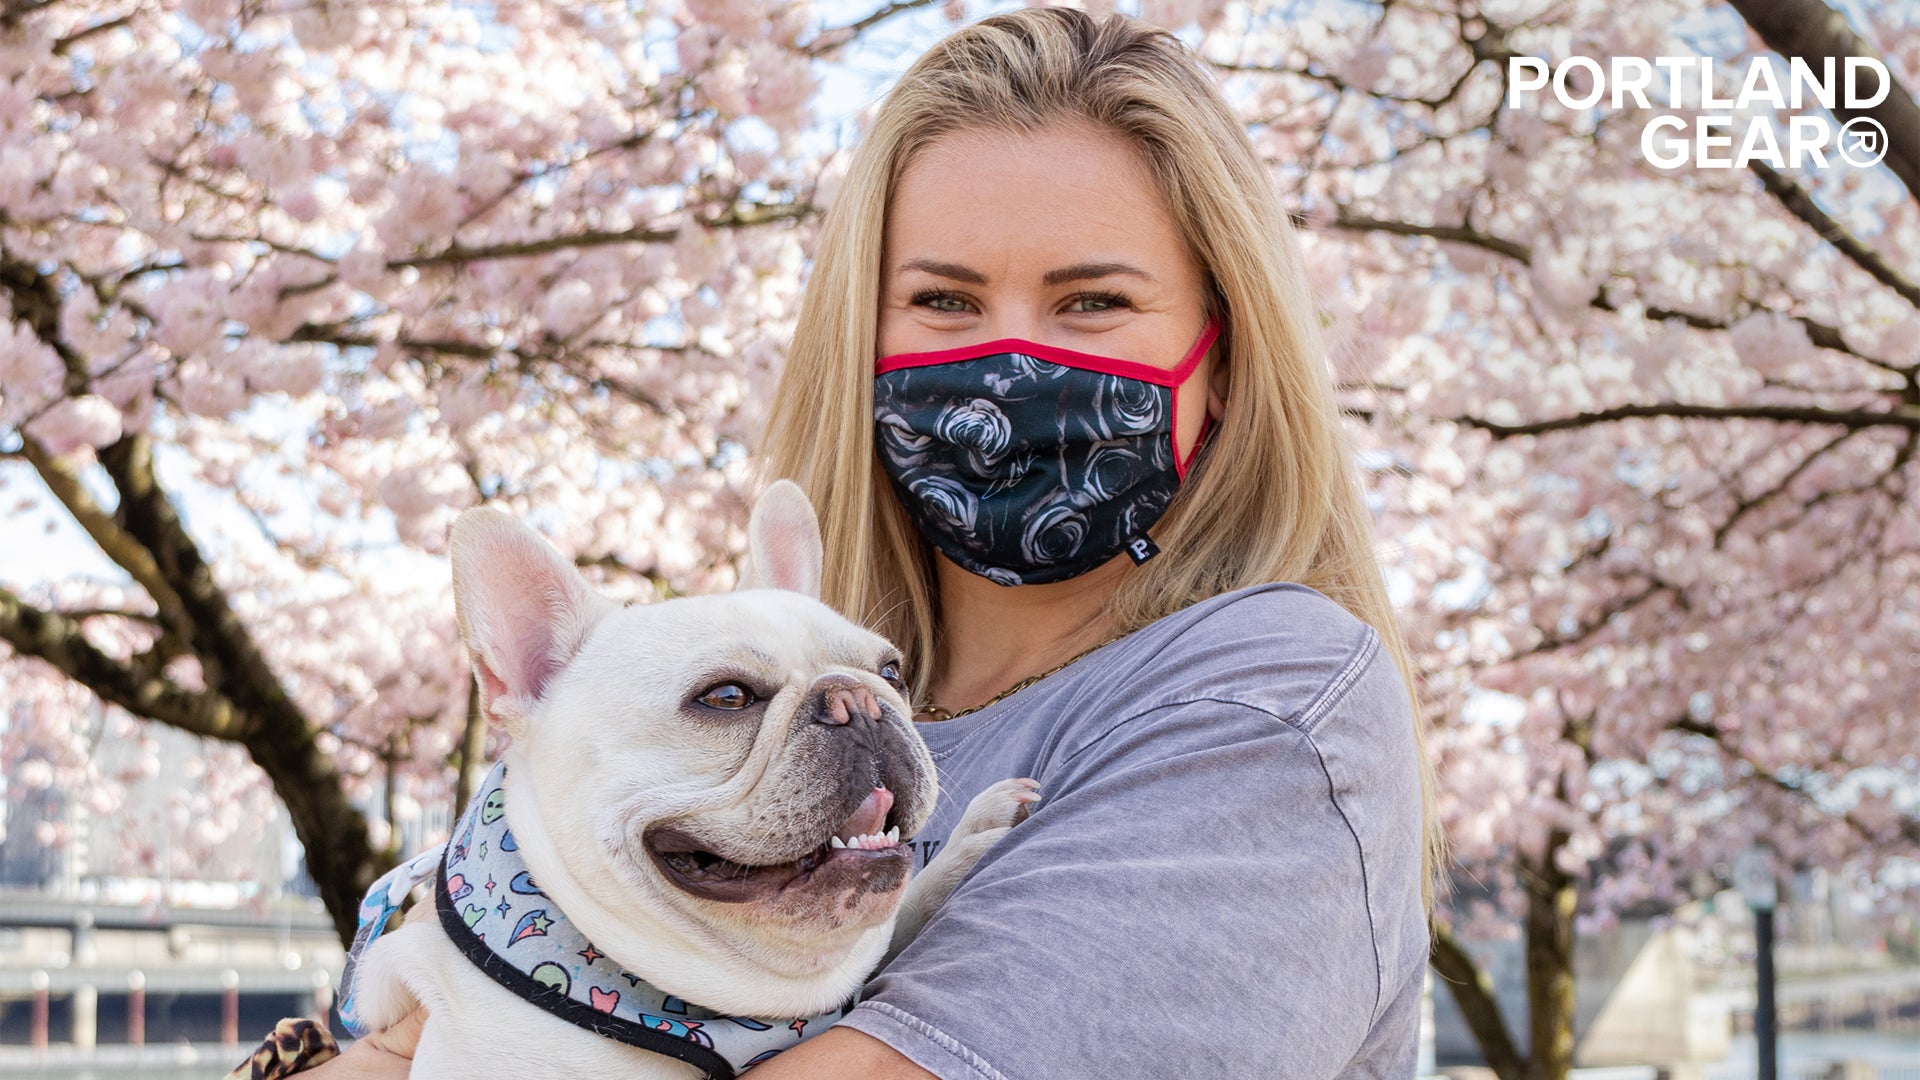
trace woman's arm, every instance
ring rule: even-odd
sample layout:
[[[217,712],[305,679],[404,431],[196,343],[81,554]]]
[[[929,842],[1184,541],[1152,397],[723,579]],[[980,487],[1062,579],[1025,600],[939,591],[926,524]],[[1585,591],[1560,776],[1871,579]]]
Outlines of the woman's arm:
[[[405,1080],[410,1070],[412,1057],[428,1012],[420,1007],[391,1028],[357,1041],[339,1056],[313,1069],[303,1071],[298,1075],[318,1080]]]
[[[832,1028],[752,1070],[756,1080],[934,1080],[933,1076],[884,1043],[849,1028]],[[427,1013],[420,1008],[394,1028],[356,1042],[338,1058],[299,1074],[321,1080],[406,1080],[414,1048]]]
[[[975,867],[913,943],[868,985],[866,999],[837,1024],[869,1034],[940,1077],[1170,1075],[1299,1080],[1410,1074],[1417,1050],[1418,998],[1426,957],[1426,926],[1420,888],[1420,790],[1405,691],[1390,660],[1368,635],[1317,642],[1324,656],[1295,659],[1303,650],[1233,650],[1256,658],[1250,674],[1217,680],[1211,695],[1180,693],[1131,717],[1104,718],[1061,738],[1062,756],[1044,767],[1048,799]]]
[[[934,1074],[917,1065],[884,1042],[848,1027],[833,1027],[752,1069],[753,1080],[937,1080]]]

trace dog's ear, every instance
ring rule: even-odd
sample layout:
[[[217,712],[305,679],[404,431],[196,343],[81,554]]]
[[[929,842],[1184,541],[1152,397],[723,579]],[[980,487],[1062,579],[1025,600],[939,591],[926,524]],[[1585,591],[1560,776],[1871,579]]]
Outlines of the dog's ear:
[[[486,715],[517,737],[524,731],[526,719],[554,676],[572,659],[595,624],[618,605],[594,592],[574,568],[538,534],[515,519],[492,509],[476,508],[464,512],[453,524],[450,543],[457,619],[479,684],[481,706]]]
[[[750,588],[775,588],[803,593],[816,599],[820,596],[824,550],[815,511],[802,489],[790,480],[778,480],[764,492],[754,506],[749,523],[749,569],[743,583]]]

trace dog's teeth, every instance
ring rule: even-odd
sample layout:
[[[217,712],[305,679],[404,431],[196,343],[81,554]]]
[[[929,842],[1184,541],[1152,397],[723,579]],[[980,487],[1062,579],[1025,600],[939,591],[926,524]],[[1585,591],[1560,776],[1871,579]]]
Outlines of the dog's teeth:
[[[828,850],[852,849],[861,850],[879,850],[897,846],[900,842],[900,828],[896,826],[884,832],[874,832],[856,835],[846,839],[835,836],[829,839]]]

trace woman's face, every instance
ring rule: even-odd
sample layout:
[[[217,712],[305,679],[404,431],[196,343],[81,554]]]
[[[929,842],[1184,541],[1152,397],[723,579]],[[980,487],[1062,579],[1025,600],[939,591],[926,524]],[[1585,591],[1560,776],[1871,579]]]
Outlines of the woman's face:
[[[880,356],[946,349],[1009,337],[1173,369],[1197,341],[1206,323],[1204,280],[1149,173],[1127,142],[1087,125],[1073,123],[1021,134],[987,129],[951,133],[923,149],[899,179],[887,216],[878,332]],[[1218,419],[1221,407],[1212,354],[1176,392],[1176,448],[1184,460],[1199,437],[1203,407]]]

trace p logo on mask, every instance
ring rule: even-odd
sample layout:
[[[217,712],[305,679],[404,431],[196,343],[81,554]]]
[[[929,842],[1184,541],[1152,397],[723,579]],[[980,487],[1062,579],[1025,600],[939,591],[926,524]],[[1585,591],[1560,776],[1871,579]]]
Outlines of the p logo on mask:
[[[1135,566],[1141,565],[1159,553],[1158,547],[1149,539],[1143,536],[1134,539],[1127,544],[1126,549]]]

